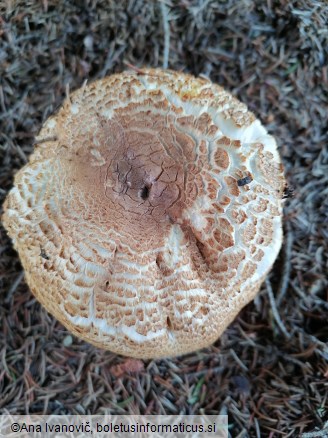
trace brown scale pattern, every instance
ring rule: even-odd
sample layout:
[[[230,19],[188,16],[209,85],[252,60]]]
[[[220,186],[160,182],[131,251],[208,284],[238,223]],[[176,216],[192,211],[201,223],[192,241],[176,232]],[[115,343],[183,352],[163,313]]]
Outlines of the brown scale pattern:
[[[128,72],[111,76],[77,90],[65,102],[57,114],[48,119],[38,137],[39,141],[29,163],[15,176],[15,184],[6,201],[3,221],[20,255],[31,291],[46,308],[76,335],[98,346],[125,355],[146,358],[181,354],[209,345],[214,342],[243,306],[254,297],[277,255],[281,244],[281,197],[284,181],[281,163],[273,155],[271,138],[267,146],[262,131],[243,144],[243,132],[256,121],[245,106],[220,87],[202,79],[171,71],[145,69],[142,73]],[[252,175],[252,183],[238,188],[237,180]],[[231,126],[236,127],[230,139]]]

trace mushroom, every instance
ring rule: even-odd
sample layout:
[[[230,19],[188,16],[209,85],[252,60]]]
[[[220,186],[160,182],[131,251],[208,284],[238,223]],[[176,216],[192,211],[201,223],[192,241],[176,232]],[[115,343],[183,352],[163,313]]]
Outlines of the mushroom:
[[[3,221],[23,264],[28,285],[38,301],[70,331],[93,345],[124,355],[139,358],[156,358],[183,354],[213,344],[241,309],[254,298],[276,258],[282,243],[282,200],[285,183],[282,166],[274,139],[246,107],[222,88],[206,80],[178,72],[156,69],[144,69],[113,75],[84,86],[70,95],[56,114],[46,121],[36,140],[36,146],[28,164],[16,174],[14,186],[5,201]]]

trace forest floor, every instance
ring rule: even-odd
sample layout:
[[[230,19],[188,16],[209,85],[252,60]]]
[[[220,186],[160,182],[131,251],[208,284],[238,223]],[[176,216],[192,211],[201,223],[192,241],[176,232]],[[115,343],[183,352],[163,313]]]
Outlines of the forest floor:
[[[126,69],[127,65],[161,67],[167,62],[169,68],[207,77],[224,87],[246,104],[277,139],[289,187],[293,188],[293,196],[286,200],[284,211],[284,243],[279,257],[256,299],[242,310],[234,322],[212,347],[174,359],[140,361],[128,359],[96,348],[74,337],[38,304],[25,283],[22,266],[3,227],[0,237],[0,412],[16,414],[34,413],[55,414],[111,413],[120,414],[228,414],[231,437],[296,437],[325,436],[328,417],[327,317],[328,227],[328,141],[327,124],[328,102],[328,7],[326,1],[248,0],[236,1],[166,0],[163,8],[159,1],[57,0],[28,1],[0,0],[0,194],[2,201],[12,186],[14,174],[26,163],[33,149],[34,138],[47,118],[63,101],[67,84],[72,91],[84,83]]]

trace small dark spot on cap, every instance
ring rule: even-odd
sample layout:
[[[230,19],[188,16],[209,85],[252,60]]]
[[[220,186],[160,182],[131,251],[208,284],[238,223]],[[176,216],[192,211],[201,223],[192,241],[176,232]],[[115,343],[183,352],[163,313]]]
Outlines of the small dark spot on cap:
[[[49,256],[48,256],[45,251],[41,246],[40,251],[40,256],[44,259],[49,260]]]
[[[144,200],[148,199],[150,191],[150,187],[146,185],[141,189],[140,196],[143,200]]]
[[[172,329],[172,323],[170,318],[168,315],[167,320],[167,327],[170,329]]]
[[[239,187],[243,186],[252,182],[253,178],[249,175],[245,177],[237,180],[237,184]]]

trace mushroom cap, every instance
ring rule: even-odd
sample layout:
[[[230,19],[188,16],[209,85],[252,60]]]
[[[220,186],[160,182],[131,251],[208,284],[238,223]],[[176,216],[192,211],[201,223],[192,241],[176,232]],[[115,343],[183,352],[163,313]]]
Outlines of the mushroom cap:
[[[70,95],[56,114],[46,121],[36,140],[37,144],[29,162],[16,174],[14,186],[5,201],[3,222],[20,256],[31,291],[44,307],[73,333],[96,346],[124,355],[142,358],[154,358],[184,354],[212,344],[247,303],[253,299],[276,258],[282,243],[282,196],[285,183],[282,166],[274,139],[246,107],[221,87],[203,79],[168,70],[146,69],[115,74],[82,87]]]

